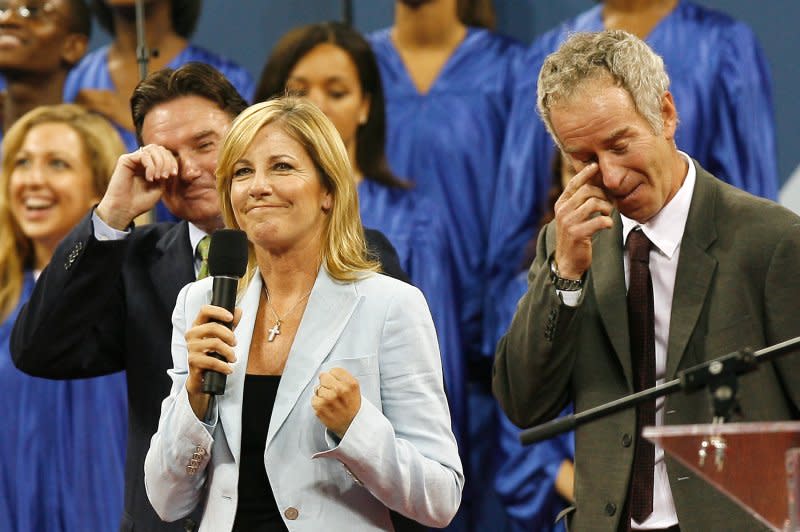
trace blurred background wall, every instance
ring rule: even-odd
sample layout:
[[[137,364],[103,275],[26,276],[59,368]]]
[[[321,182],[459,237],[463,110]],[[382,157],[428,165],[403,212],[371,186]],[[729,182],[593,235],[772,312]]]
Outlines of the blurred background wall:
[[[194,39],[195,43],[226,55],[245,67],[257,78],[270,49],[283,33],[294,26],[324,20],[341,19],[345,11],[344,0],[204,0],[203,13]],[[779,175],[783,184],[800,162],[800,98],[795,94],[800,86],[800,69],[797,65],[800,54],[800,33],[797,22],[800,18],[800,0],[694,0],[698,3],[724,11],[749,24],[757,35],[769,59],[773,77],[777,130]],[[565,19],[584,11],[596,3],[591,0],[494,0],[498,24],[497,30],[527,43]],[[360,31],[369,32],[392,24],[393,0],[351,0],[353,23]],[[92,48],[108,42],[108,36],[98,29],[93,37]]]

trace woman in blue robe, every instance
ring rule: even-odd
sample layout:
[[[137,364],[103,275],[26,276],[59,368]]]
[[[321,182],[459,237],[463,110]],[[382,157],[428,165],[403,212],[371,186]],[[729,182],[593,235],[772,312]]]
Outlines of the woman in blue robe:
[[[752,29],[725,14],[682,0],[652,27],[644,40],[664,59],[680,121],[676,135],[677,147],[691,156],[718,178],[756,195],[776,199],[778,185],[771,80],[767,63]],[[500,305],[487,303],[485,339],[492,346],[507,329],[517,302],[526,289],[517,279],[526,264],[524,253],[527,243],[535,239],[550,183],[550,163],[555,146],[536,112],[536,81],[543,61],[573,32],[603,30],[606,5],[601,3],[538,38],[514,66],[515,85],[513,106],[503,158],[491,232],[488,261],[493,273],[490,291],[504,302]],[[538,520],[539,509],[534,501],[546,499],[546,494],[532,496],[526,511],[522,487],[551,465],[540,462],[541,470],[528,463],[527,469],[539,472],[526,479],[522,469],[501,467],[509,476],[496,481],[506,486],[506,503],[516,508],[523,524]],[[517,453],[530,454],[534,462],[539,451],[517,447]],[[553,481],[537,483],[544,490],[552,490]],[[519,462],[512,450],[506,449],[512,456],[509,460]],[[520,489],[509,488],[515,482]]]
[[[436,328],[444,370],[446,390],[455,434],[463,456],[467,445],[465,440],[467,419],[465,375],[459,332],[457,291],[452,273],[452,258],[443,224],[436,208],[430,200],[413,189],[387,186],[365,177],[358,186],[360,212],[363,225],[380,231],[386,235],[397,251],[402,266],[414,284],[425,294]]]
[[[461,344],[467,378],[468,459],[464,459],[467,477],[462,508],[469,529],[503,529],[505,515],[492,491],[498,452],[498,412],[490,388],[491,366],[495,346],[484,343],[482,335],[484,301],[494,297],[487,290],[488,272],[486,255],[500,159],[511,102],[511,60],[524,49],[514,40],[494,33],[487,29],[467,26],[458,20],[455,1],[423,3],[396,1],[394,26],[373,33],[369,38],[379,63],[387,108],[387,155],[392,169],[412,182],[442,215],[445,232],[454,256],[453,271],[459,315]],[[432,76],[427,58],[443,58],[439,69]],[[426,58],[415,61],[425,51]]]
[[[418,89],[392,39],[393,27],[373,33],[369,38],[379,63],[386,101],[387,117],[387,155],[391,169],[415,183],[418,190],[432,201],[443,215],[445,229],[455,257],[455,276],[459,292],[462,344],[467,358],[479,358],[493,355],[494,348],[484,349],[481,343],[482,310],[487,272],[485,259],[498,169],[511,100],[509,71],[510,59],[521,50],[515,41],[480,28],[466,28],[464,37],[447,60],[429,90],[423,93]]]
[[[95,379],[59,381],[31,377],[14,368],[8,346],[15,318],[31,294],[37,273],[46,265],[56,245],[103,195],[119,155],[125,151],[121,140],[108,121],[74,104],[39,107],[23,116],[9,130],[3,142],[3,160],[0,175],[0,278],[4,279],[0,292],[0,387],[3,391],[5,429],[0,440],[0,531],[104,532],[118,528],[122,513],[126,430],[126,383],[122,373]]]

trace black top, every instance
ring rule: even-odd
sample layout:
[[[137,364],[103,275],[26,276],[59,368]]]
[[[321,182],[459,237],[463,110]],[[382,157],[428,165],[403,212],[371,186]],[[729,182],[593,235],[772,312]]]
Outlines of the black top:
[[[281,376],[246,374],[243,394],[242,417],[241,454],[239,469],[238,492],[238,503],[233,532],[270,532],[287,530],[274,497],[265,468],[264,459],[266,441],[271,413],[273,409]]]

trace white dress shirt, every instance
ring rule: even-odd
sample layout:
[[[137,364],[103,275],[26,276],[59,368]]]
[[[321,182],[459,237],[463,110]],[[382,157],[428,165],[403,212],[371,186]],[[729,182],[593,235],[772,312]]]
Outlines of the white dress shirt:
[[[696,169],[690,157],[683,152],[679,152],[688,163],[688,170],[681,187],[672,199],[652,218],[643,225],[622,215],[622,239],[624,251],[624,270],[627,289],[629,281],[629,260],[625,243],[630,232],[639,226],[653,245],[650,252],[650,268],[654,297],[656,372],[656,385],[665,382],[666,362],[673,295],[682,239],[688,215],[696,179]],[[678,524],[664,459],[664,450],[656,445],[655,450],[654,489],[653,513],[642,523],[630,522],[634,530],[662,529]],[[564,303],[571,306],[578,306],[582,291],[558,291]],[[656,404],[656,425],[663,425],[664,411],[664,398],[658,398]]]

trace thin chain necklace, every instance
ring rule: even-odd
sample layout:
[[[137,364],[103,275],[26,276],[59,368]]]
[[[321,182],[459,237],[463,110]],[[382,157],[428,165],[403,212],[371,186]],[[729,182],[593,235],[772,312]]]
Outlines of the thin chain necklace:
[[[269,334],[267,341],[269,342],[273,342],[277,335],[281,334],[281,326],[284,320],[289,317],[292,313],[310,294],[313,289],[297,300],[293,306],[285,313],[283,319],[278,315],[271,303],[270,295],[265,282],[262,285],[266,298],[267,305],[275,319],[274,325],[268,330]]]

